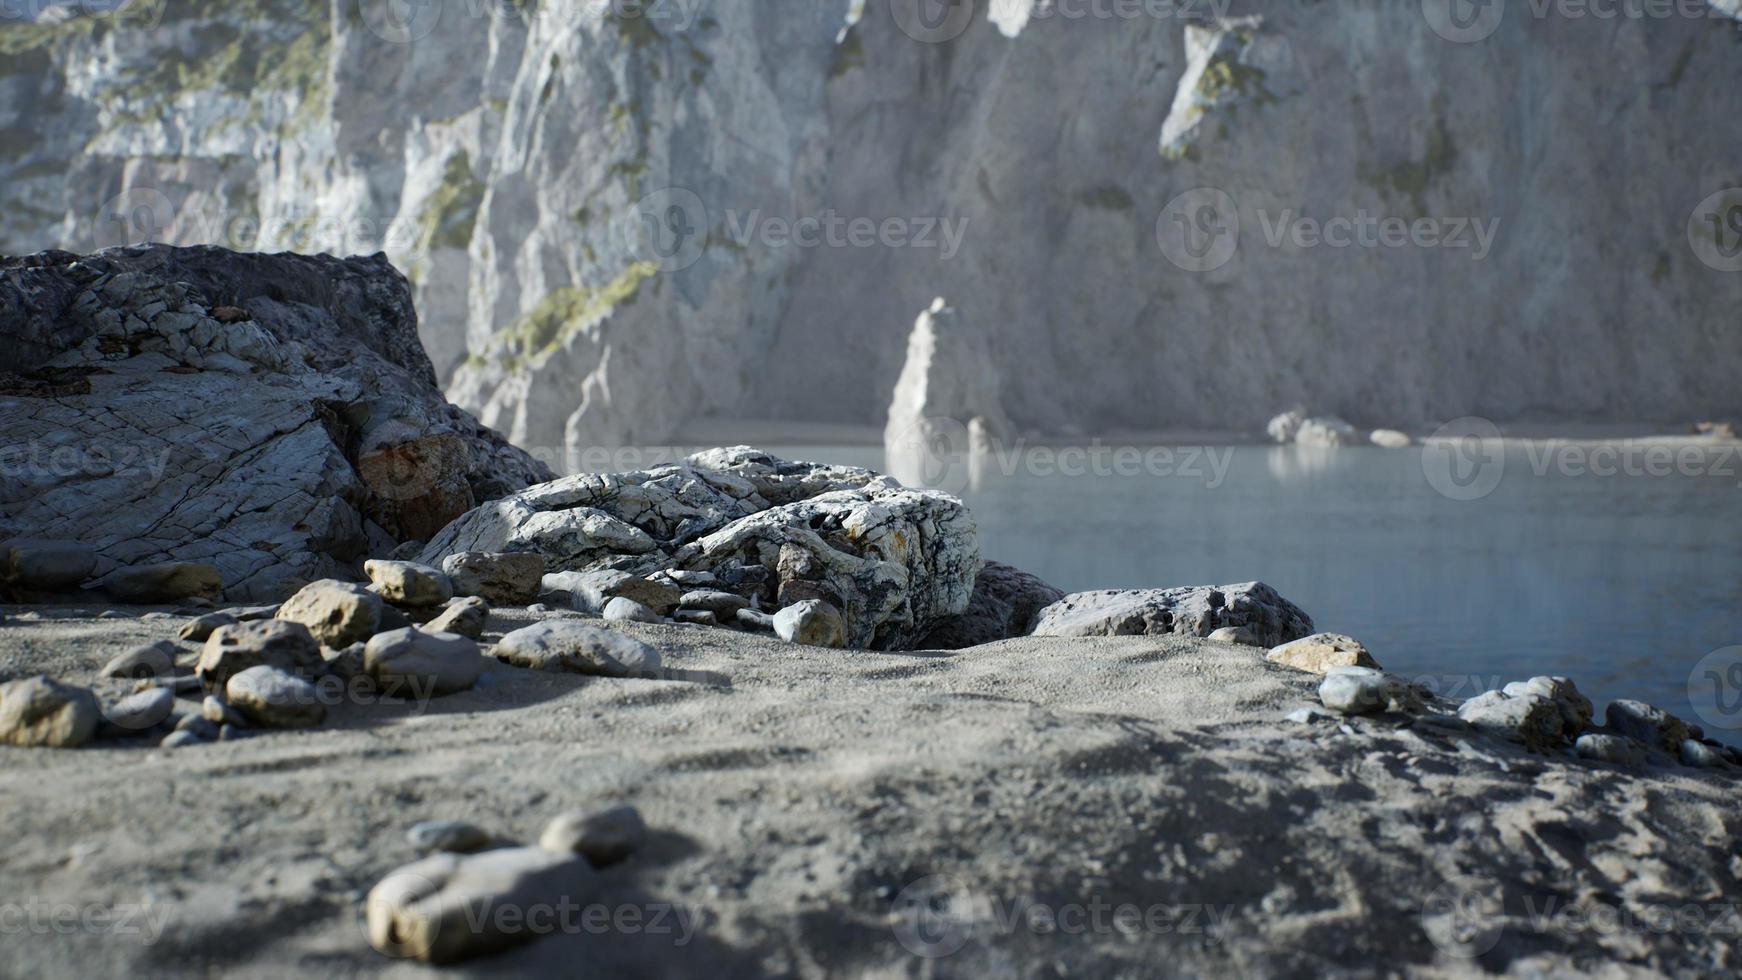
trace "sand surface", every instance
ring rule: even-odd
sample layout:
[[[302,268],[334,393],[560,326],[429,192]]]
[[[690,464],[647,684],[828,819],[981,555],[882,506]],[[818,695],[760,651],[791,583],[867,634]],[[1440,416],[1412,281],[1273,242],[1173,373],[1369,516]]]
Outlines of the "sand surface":
[[[328,975],[815,976],[1098,976],[1391,974],[1734,972],[1742,968],[1742,851],[1736,782],[1684,768],[1651,773],[1539,755],[1428,721],[1286,722],[1285,714],[1316,701],[1314,678],[1263,663],[1260,650],[1173,638],[1021,639],[955,653],[890,654],[812,649],[713,628],[624,626],[655,645],[691,680],[614,680],[490,668],[476,689],[427,703],[340,705],[324,727],[175,750],[112,742],[72,751],[0,749],[0,976]],[[404,833],[417,820],[453,817],[529,844],[557,812],[620,802],[637,805],[654,832],[643,852],[603,875],[562,930],[508,953],[437,971],[373,952],[361,928],[364,893],[386,873],[418,856]],[[92,686],[107,658],[143,641],[173,637],[182,619],[101,620],[48,608],[0,627],[0,680],[41,672]],[[513,609],[491,617],[492,636],[541,617]]]

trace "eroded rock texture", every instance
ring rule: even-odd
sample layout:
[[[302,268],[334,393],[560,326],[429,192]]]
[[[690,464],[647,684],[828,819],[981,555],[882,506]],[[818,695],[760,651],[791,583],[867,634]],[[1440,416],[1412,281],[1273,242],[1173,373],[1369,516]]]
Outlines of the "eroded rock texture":
[[[663,570],[712,572],[722,587],[772,606],[823,598],[845,613],[848,646],[887,649],[910,647],[938,620],[966,610],[981,564],[974,520],[957,497],[903,487],[891,478],[864,469],[785,461],[743,446],[697,453],[682,464],[628,473],[579,475],[540,485],[478,508],[431,540],[420,560],[434,565],[459,552],[538,553],[553,573],[611,569],[643,575]]]
[[[1099,636],[1179,634],[1204,638],[1217,629],[1244,626],[1259,643],[1272,647],[1310,635],[1314,629],[1310,616],[1261,581],[1216,587],[1092,591],[1071,594],[1043,608],[1036,616],[1030,632],[1040,636]]]
[[[407,282],[383,257],[273,256],[158,245],[113,249],[82,257],[59,251],[0,261],[0,430],[5,433],[0,481],[0,538],[19,536],[86,543],[97,550],[99,579],[123,566],[193,560],[218,567],[227,599],[281,599],[303,581],[347,576],[372,547],[427,538],[476,504],[549,477],[549,470],[443,399],[421,346]]]

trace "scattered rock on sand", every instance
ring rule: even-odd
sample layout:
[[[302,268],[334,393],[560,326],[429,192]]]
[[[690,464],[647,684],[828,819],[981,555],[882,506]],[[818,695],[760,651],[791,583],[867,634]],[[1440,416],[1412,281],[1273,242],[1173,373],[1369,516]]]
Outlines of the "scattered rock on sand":
[[[673,611],[672,616],[674,622],[711,627],[720,626],[720,620],[713,611],[694,609],[678,609]]]
[[[1698,768],[1725,768],[1728,763],[1722,751],[1703,742],[1688,738],[1682,742],[1679,748],[1679,758],[1683,765]]]
[[[220,726],[232,725],[241,726],[247,724],[247,720],[218,695],[208,695],[201,703],[201,716],[212,724]]]
[[[968,606],[961,614],[943,619],[917,645],[923,649],[954,650],[1026,635],[1040,610],[1064,598],[1063,592],[1028,572],[999,562],[987,561],[976,578]]]
[[[111,659],[99,672],[104,677],[144,680],[173,675],[175,668],[175,659],[183,650],[173,642],[165,640],[135,647]]]
[[[737,624],[749,629],[771,633],[774,629],[773,617],[769,614],[755,609],[741,609],[735,615],[734,619]]]
[[[1207,641],[1244,645],[1257,645],[1256,637],[1246,627],[1224,627],[1213,631],[1206,637]]]
[[[529,669],[620,677],[655,675],[661,668],[661,656],[657,650],[637,639],[617,630],[592,626],[570,620],[549,620],[506,634],[491,652],[494,657],[512,665]]]
[[[439,614],[423,625],[424,631],[432,633],[449,633],[477,640],[482,638],[487,625],[490,608],[484,599],[474,596],[461,596],[450,600]]]
[[[154,688],[132,694],[103,708],[103,720],[105,728],[118,734],[136,734],[158,726],[170,718],[175,707],[175,696],[169,689]]]
[[[773,617],[774,630],[780,638],[789,642],[810,646],[836,648],[844,646],[846,641],[846,627],[840,611],[827,602],[820,600],[805,600],[780,610]]]
[[[611,598],[605,605],[601,617],[608,621],[620,621],[650,623],[659,623],[664,621],[660,615],[641,603],[623,596]]]
[[[442,570],[448,576],[456,595],[481,597],[489,602],[512,605],[526,605],[538,599],[546,564],[544,556],[534,553],[506,553],[465,552],[448,556],[442,560]]]
[[[191,730],[185,730],[179,729],[169,733],[158,744],[160,748],[169,749],[178,749],[208,744],[215,739],[203,737],[200,733]]]
[[[400,682],[410,685],[414,691],[430,690],[435,695],[451,694],[472,687],[483,667],[483,660],[476,642],[468,638],[448,633],[426,633],[409,628],[378,634],[367,642],[365,652],[365,670],[381,683]]]
[[[448,820],[427,820],[413,825],[407,832],[407,840],[418,850],[427,853],[451,853],[462,854],[476,852],[489,844],[492,838],[487,831],[469,822]]]
[[[1179,634],[1203,637],[1224,626],[1245,626],[1265,647],[1274,647],[1312,634],[1312,619],[1261,581],[1236,585],[1166,589],[1093,591],[1071,594],[1039,611],[1031,633],[1041,636],[1093,636]]]
[[[1347,635],[1331,633],[1319,633],[1275,647],[1266,654],[1266,661],[1317,674],[1325,674],[1335,667],[1362,667],[1379,670],[1379,665],[1359,641]]]
[[[203,615],[185,624],[178,632],[179,639],[195,642],[205,642],[218,627],[236,624],[238,619],[229,612],[219,611]]]
[[[381,597],[360,586],[335,580],[322,580],[305,586],[281,606],[277,614],[277,620],[299,623],[307,627],[320,644],[334,648],[344,648],[356,642],[366,641],[387,624],[383,622],[385,604]]]
[[[303,678],[314,678],[323,672],[324,662],[319,645],[308,628],[299,623],[282,620],[267,620],[219,627],[205,643],[195,671],[208,690],[223,691],[234,675],[258,666],[270,666]]]
[[[139,605],[172,603],[194,598],[201,598],[216,601],[222,594],[222,584],[218,570],[210,565],[188,562],[174,562],[152,565],[125,567],[113,572],[98,583],[110,596],[121,602]]]
[[[1681,743],[1690,737],[1689,727],[1680,719],[1664,710],[1636,700],[1619,700],[1610,703],[1606,712],[1606,727],[1619,734],[1633,738],[1649,747],[1667,752],[1674,755],[1679,753]]]
[[[229,678],[225,691],[225,701],[254,724],[270,728],[304,728],[317,726],[325,719],[326,709],[319,699],[317,689],[307,681],[277,667],[261,665],[249,668]]]
[[[519,918],[494,914],[503,909],[550,909],[588,906],[595,887],[593,870],[585,859],[536,846],[490,850],[468,855],[439,853],[395,870],[379,882],[367,895],[365,912],[369,941],[380,952],[433,964],[453,963],[519,945],[541,935]]]
[[[97,561],[95,551],[87,546],[71,542],[45,541],[15,539],[0,546],[0,580],[24,590],[50,592],[70,590],[78,586],[91,576]]]
[[[1538,676],[1525,681],[1508,683],[1503,689],[1504,694],[1514,697],[1532,694],[1548,698],[1559,707],[1563,720],[1563,736],[1570,738],[1575,737],[1587,727],[1593,715],[1593,705],[1576,687],[1570,679],[1562,677]]]
[[[219,736],[219,727],[201,714],[186,714],[181,717],[175,726],[175,730],[189,732],[198,738],[205,741],[216,741]]]
[[[1346,715],[1366,714],[1384,711],[1417,713],[1422,707],[1420,696],[1405,679],[1365,666],[1338,665],[1330,668],[1319,688],[1320,701],[1328,708]]]
[[[679,598],[679,608],[711,612],[722,621],[730,621],[738,610],[749,607],[749,601],[743,597],[733,593],[718,590],[705,589],[686,592]]]
[[[1644,765],[1647,757],[1646,747],[1633,739],[1622,736],[1600,733],[1588,733],[1578,737],[1574,745],[1575,753],[1582,758],[1628,766]]]
[[[663,616],[676,606],[683,593],[675,587],[661,582],[615,570],[605,569],[586,572],[568,572],[545,576],[542,587],[545,591],[569,595],[572,607],[598,615],[612,598],[628,598],[645,606]]]
[[[548,850],[583,855],[594,867],[601,868],[622,861],[640,847],[645,839],[647,829],[636,807],[624,805],[601,811],[573,811],[558,816],[547,825],[540,838],[539,845]]]
[[[1528,746],[1539,749],[1550,748],[1565,742],[1564,723],[1560,706],[1547,697],[1532,692],[1515,696],[1497,690],[1483,693],[1463,703],[1458,710],[1458,716],[1478,730],[1493,736],[1524,742]]]
[[[100,719],[100,712],[96,698],[89,690],[57,682],[45,676],[37,676],[0,684],[0,743],[23,747],[73,748],[90,741]]]
[[[376,593],[389,602],[407,607],[424,608],[438,606],[452,598],[454,593],[451,583],[445,574],[431,567],[411,562],[375,559],[364,562],[364,568]]]

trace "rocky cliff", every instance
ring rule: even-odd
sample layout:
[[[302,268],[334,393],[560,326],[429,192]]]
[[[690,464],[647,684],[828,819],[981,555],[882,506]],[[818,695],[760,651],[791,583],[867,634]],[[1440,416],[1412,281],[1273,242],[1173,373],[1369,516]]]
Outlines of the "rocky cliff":
[[[413,279],[424,344],[449,395],[525,446],[573,448],[659,440],[698,415],[883,423],[915,317],[936,295],[993,332],[1006,412],[1022,429],[1207,426],[1258,429],[1274,410],[1298,402],[1366,424],[1407,424],[1476,413],[1500,420],[1675,420],[1742,412],[1734,322],[1742,278],[1729,270],[1742,233],[1742,141],[1735,126],[1742,55],[1731,2],[1607,14],[1547,2],[1468,8],[1395,0],[1145,3],[895,0],[439,1],[138,1],[117,12],[0,22],[0,252],[152,239],[352,254],[384,250]]]

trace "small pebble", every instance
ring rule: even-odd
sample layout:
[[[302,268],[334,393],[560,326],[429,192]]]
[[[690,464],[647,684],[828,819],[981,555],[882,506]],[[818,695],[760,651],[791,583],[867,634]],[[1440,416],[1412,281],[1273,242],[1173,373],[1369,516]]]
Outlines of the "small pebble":
[[[160,748],[174,749],[206,744],[210,741],[189,730],[177,730],[172,732],[159,743]]]
[[[614,597],[605,604],[602,613],[602,618],[609,621],[622,621],[648,623],[660,623],[664,621],[655,611],[641,603],[626,597]]]

